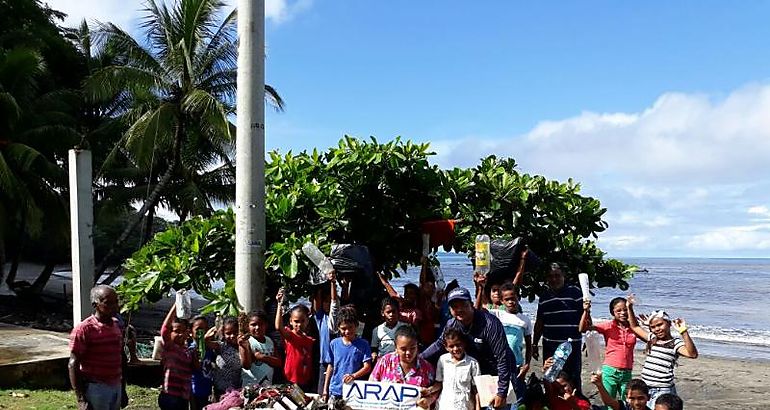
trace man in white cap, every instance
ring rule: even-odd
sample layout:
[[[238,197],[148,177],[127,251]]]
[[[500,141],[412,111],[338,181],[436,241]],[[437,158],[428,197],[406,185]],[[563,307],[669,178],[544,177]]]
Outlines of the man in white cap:
[[[496,408],[508,408],[506,401],[511,375],[513,353],[508,345],[505,333],[501,321],[486,311],[474,309],[470,293],[467,289],[461,287],[453,289],[448,295],[447,299],[453,318],[448,321],[446,327],[459,330],[466,338],[466,352],[478,361],[481,373],[498,376],[498,391],[490,406]],[[445,343],[443,334],[422,353],[422,357],[433,359],[445,352]]]

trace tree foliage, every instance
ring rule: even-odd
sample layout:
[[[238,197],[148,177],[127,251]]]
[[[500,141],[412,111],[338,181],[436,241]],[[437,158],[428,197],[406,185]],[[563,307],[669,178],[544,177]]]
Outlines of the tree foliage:
[[[486,233],[494,237],[524,237],[531,248],[546,260],[562,262],[569,267],[568,276],[587,271],[597,286],[627,286],[628,266],[606,257],[593,240],[608,226],[601,218],[606,211],[597,199],[580,195],[580,186],[571,181],[564,183],[518,172],[514,159],[485,158],[475,168],[443,170],[428,161],[432,154],[429,145],[396,139],[390,142],[366,141],[346,136],[336,146],[322,153],[318,151],[282,154],[272,152],[266,166],[267,296],[279,286],[286,286],[294,296],[308,295],[312,264],[300,251],[306,241],[314,241],[327,255],[334,243],[362,244],[369,248],[375,269],[394,275],[419,262],[421,255],[421,224],[426,221],[451,218],[460,220],[453,250],[471,255],[476,234]],[[125,300],[132,301],[125,307],[132,310],[145,300],[153,301],[172,288],[191,287],[213,302],[211,310],[233,309],[234,232],[233,213],[229,210],[217,212],[211,219],[195,219],[161,234],[126,262],[126,279],[120,290]],[[546,271],[542,270],[529,275],[522,292],[533,298]],[[209,292],[212,279],[225,281],[228,285],[218,294]],[[170,242],[177,247],[168,252]],[[209,251],[218,256],[212,260]]]

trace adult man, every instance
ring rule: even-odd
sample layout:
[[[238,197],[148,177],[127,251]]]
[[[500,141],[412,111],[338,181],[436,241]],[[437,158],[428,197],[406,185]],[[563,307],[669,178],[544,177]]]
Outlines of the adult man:
[[[115,315],[118,311],[118,296],[112,287],[100,285],[93,288],[90,293],[94,313],[76,326],[70,335],[70,346],[71,354],[68,367],[70,383],[75,392],[79,408],[98,410],[119,410],[121,402],[121,389],[122,333]]]
[[[508,345],[505,333],[502,324],[499,319],[484,310],[473,309],[470,293],[467,289],[459,287],[454,289],[448,294],[447,299],[453,318],[448,321],[446,327],[458,330],[467,338],[466,353],[478,361],[481,374],[498,375],[498,391],[490,406],[497,408],[507,408],[506,399],[511,378],[511,371],[513,354]],[[433,359],[445,352],[445,341],[443,334],[422,353],[422,357]]]
[[[543,341],[543,361],[553,355],[559,344],[572,338],[572,351],[562,370],[569,374],[578,391],[582,391],[581,382],[581,360],[582,336],[578,329],[582,313],[583,300],[581,291],[577,286],[565,285],[565,275],[560,265],[553,263],[546,278],[548,287],[539,297],[538,307],[533,338],[533,351],[536,358],[538,343],[542,335]]]

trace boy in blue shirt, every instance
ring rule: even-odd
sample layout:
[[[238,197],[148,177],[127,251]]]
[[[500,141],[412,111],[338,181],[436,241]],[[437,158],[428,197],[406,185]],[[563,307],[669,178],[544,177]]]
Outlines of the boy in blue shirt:
[[[365,377],[371,371],[372,365],[371,351],[367,341],[358,337],[356,333],[358,322],[355,312],[351,309],[342,309],[339,314],[338,321],[338,327],[341,337],[335,338],[330,344],[332,362],[328,364],[322,397],[325,398],[331,397],[338,399],[342,397],[343,384]]]

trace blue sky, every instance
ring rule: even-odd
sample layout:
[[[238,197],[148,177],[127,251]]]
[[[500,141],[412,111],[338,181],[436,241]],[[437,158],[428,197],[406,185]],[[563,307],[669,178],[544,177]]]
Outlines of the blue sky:
[[[288,103],[285,113],[267,112],[267,148],[284,151],[332,146],[344,134],[385,140],[397,136],[433,143],[441,166],[470,166],[489,153],[515,157],[523,171],[582,182],[585,193],[598,197],[607,208],[610,228],[599,241],[612,256],[767,256],[770,248],[770,112],[770,2],[732,2],[518,2],[400,1],[268,0],[266,77]],[[137,0],[52,0],[49,4],[70,14],[70,23],[85,17],[113,21],[128,27],[134,25],[141,3]]]

